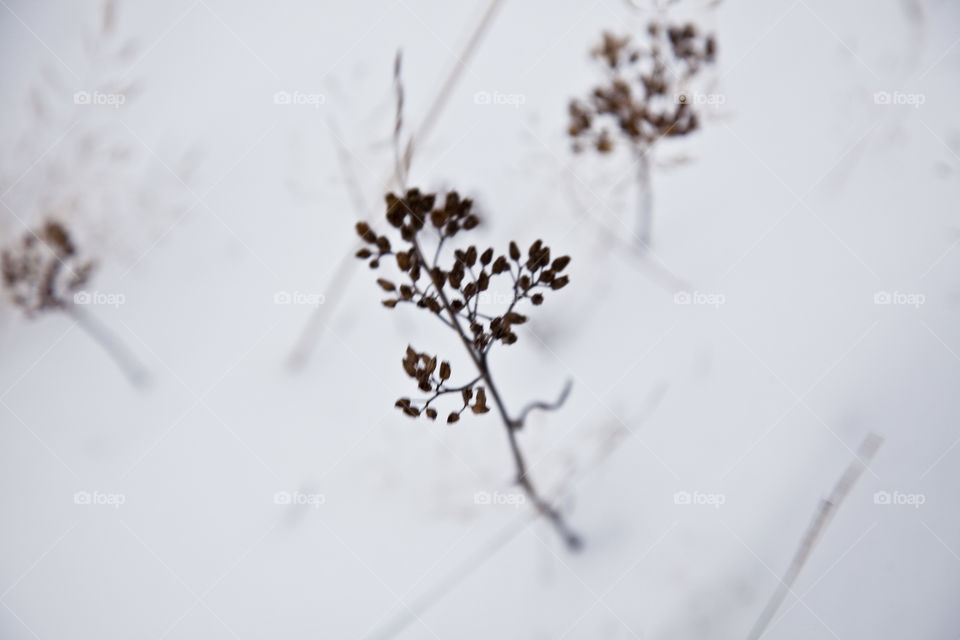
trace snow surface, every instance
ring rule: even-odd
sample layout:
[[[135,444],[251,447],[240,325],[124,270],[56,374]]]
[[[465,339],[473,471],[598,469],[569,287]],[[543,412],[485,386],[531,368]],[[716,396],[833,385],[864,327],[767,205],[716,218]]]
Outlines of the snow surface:
[[[524,506],[475,504],[476,491],[514,495],[507,441],[494,413],[449,426],[408,420],[392,407],[411,387],[398,364],[407,343],[451,358],[455,373],[469,368],[454,339],[412,311],[387,313],[363,264],[340,270],[357,216],[338,148],[346,149],[370,219],[376,219],[392,162],[392,56],[403,48],[407,128],[416,128],[487,4],[399,0],[234,3],[220,0],[120,3],[115,31],[99,38],[100,3],[3,1],[0,13],[3,154],[0,230],[7,245],[51,212],[66,220],[101,266],[90,289],[124,296],[126,304],[91,308],[151,369],[152,385],[138,392],[85,332],[61,314],[28,321],[6,304],[0,312],[0,508],[0,634],[1,638],[361,638],[404,626],[402,638],[745,638],[787,566],[809,522],[870,431],[886,441],[828,527],[765,638],[957,638],[960,588],[959,277],[960,124],[957,120],[960,6],[943,0],[891,2],[796,0],[677,4],[669,10],[717,32],[721,54],[711,91],[725,98],[695,135],[659,147],[654,170],[654,249],[645,259],[632,248],[636,192],[627,158],[572,157],[564,135],[567,100],[588,91],[598,74],[585,53],[604,28],[638,32],[653,13],[615,2],[506,0],[413,163],[411,182],[432,189],[456,188],[474,197],[486,218],[479,242],[500,246],[539,238],[572,257],[572,284],[536,311],[517,344],[491,359],[511,409],[554,394],[572,377],[574,391],[562,412],[534,414],[521,437],[536,481],[561,504],[587,545],[575,556]],[[277,291],[324,295],[321,335],[305,367],[291,372],[287,358],[314,309],[273,303]],[[74,104],[73,92],[113,88],[130,98],[119,107]],[[320,105],[275,105],[277,90],[324,96]],[[724,297],[722,306],[674,303],[680,289]],[[923,295],[920,306],[873,303],[879,291]],[[877,91],[924,96],[921,106],[875,103]],[[519,106],[475,103],[478,91],[524,96]],[[120,497],[120,506],[74,503],[81,491]],[[716,497],[723,505],[676,504],[683,491]],[[316,504],[276,504],[278,491],[313,497]],[[877,504],[877,491],[924,504]]]

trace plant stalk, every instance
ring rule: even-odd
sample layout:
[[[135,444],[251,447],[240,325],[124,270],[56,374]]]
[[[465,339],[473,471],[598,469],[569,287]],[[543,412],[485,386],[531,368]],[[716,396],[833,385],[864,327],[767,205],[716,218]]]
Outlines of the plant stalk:
[[[442,287],[436,287],[441,302],[450,319],[453,326],[483,379],[498,410],[506,430],[517,473],[517,481],[540,514],[550,522],[570,550],[577,550],[583,545],[580,537],[569,527],[561,514],[539,495],[528,474],[526,462],[521,450],[515,432],[523,425],[510,418],[498,389],[494,383],[488,366],[486,354],[478,354],[460,324],[458,315],[453,309]],[[417,240],[412,243],[419,261],[432,270],[435,265],[427,262]]]

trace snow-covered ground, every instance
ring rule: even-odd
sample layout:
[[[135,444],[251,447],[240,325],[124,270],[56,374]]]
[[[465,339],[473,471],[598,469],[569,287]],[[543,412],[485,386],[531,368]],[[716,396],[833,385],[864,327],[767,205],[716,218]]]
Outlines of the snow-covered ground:
[[[512,470],[505,434],[494,413],[448,425],[406,419],[392,403],[412,390],[399,365],[406,343],[452,357],[455,371],[469,367],[455,340],[412,310],[386,312],[366,266],[341,263],[356,246],[351,181],[359,185],[366,217],[377,220],[393,161],[392,57],[402,47],[407,129],[416,129],[488,3],[366,0],[351,2],[184,0],[119,4],[114,27],[103,32],[101,3],[3,0],[0,7],[1,238],[6,246],[49,214],[65,219],[100,266],[90,291],[123,296],[123,305],[90,308],[143,360],[153,376],[149,389],[135,390],[93,340],[62,314],[27,321],[5,301],[0,314],[0,509],[0,638],[359,638],[400,629],[403,638],[744,638],[775,589],[812,517],[871,431],[886,441],[830,523],[765,638],[956,638],[960,632],[960,429],[960,226],[956,220],[960,180],[960,7],[945,0],[680,2],[669,11],[716,32],[721,50],[702,130],[659,147],[654,175],[654,248],[645,259],[631,247],[635,191],[626,157],[573,157],[565,133],[567,100],[588,91],[598,76],[586,53],[604,28],[638,33],[652,14],[645,3],[505,0],[414,160],[411,181],[431,190],[453,187],[475,198],[485,217],[480,243],[544,241],[572,257],[570,286],[536,309],[516,345],[495,352],[491,362],[511,409],[554,394],[572,377],[573,393],[561,412],[534,414],[521,437],[535,480],[559,502],[587,544],[579,555],[566,552],[548,525],[521,504],[475,504],[478,491],[513,501]],[[323,330],[303,368],[291,370],[288,356],[312,317]],[[324,296],[318,317],[309,304],[275,304],[277,292]],[[104,103],[123,95],[123,104],[76,104],[76,91]],[[477,92],[521,98],[480,105]],[[277,105],[281,90],[298,99]]]

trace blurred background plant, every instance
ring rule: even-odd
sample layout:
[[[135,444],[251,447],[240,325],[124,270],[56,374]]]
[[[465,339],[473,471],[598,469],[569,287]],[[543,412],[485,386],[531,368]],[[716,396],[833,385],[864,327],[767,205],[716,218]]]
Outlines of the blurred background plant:
[[[693,23],[677,25],[655,19],[648,24],[644,38],[638,41],[629,35],[619,36],[611,32],[604,32],[600,43],[591,50],[591,55],[601,66],[605,78],[583,99],[573,99],[569,105],[570,121],[568,131],[575,153],[591,148],[600,154],[610,154],[618,142],[629,147],[636,174],[638,193],[638,226],[635,238],[641,247],[647,248],[651,243],[653,206],[650,170],[652,152],[661,140],[689,135],[700,127],[698,103],[710,100],[710,96],[696,92],[696,83],[703,69],[715,62],[717,47],[714,35],[700,33]]]

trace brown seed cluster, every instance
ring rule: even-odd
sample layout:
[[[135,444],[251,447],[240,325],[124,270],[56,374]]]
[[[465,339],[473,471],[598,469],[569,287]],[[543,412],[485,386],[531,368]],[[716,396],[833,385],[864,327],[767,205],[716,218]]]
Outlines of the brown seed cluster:
[[[443,361],[438,365],[436,356],[417,352],[409,345],[402,363],[406,374],[418,381],[418,389],[434,394],[424,401],[417,403],[405,397],[398,400],[394,405],[410,417],[418,417],[422,414],[435,421],[438,416],[437,409],[430,406],[433,401],[445,394],[460,394],[463,403],[460,409],[449,413],[447,417],[448,424],[459,421],[461,413],[469,406],[474,414],[488,413],[489,409],[486,404],[486,392],[484,388],[475,386],[481,380],[479,376],[467,384],[457,387],[451,387],[448,382],[452,374],[450,362]]]
[[[484,358],[495,343],[510,345],[519,339],[514,329],[527,321],[527,317],[516,310],[518,304],[527,299],[532,305],[542,305],[545,292],[562,289],[570,280],[564,272],[571,260],[569,256],[552,258],[550,248],[537,239],[524,254],[515,242],[510,242],[507,252],[498,255],[492,247],[481,249],[474,245],[452,250],[452,263],[446,268],[439,264],[445,243],[462,231],[472,230],[480,224],[479,218],[472,210],[472,201],[451,190],[442,200],[435,194],[425,194],[411,188],[405,195],[387,194],[386,218],[390,225],[398,229],[405,246],[395,249],[386,235],[379,235],[366,223],[358,223],[355,231],[368,246],[357,252],[357,257],[369,261],[371,268],[379,268],[387,256],[393,256],[400,275],[399,283],[383,277],[376,280],[381,289],[390,295],[381,302],[390,309],[406,303],[425,309],[461,335],[477,360]],[[484,388],[475,388],[481,377],[459,387],[449,386],[451,368],[448,362],[437,363],[437,357],[408,348],[403,364],[405,372],[417,381],[419,390],[435,394],[420,404],[404,397],[395,405],[412,418],[424,414],[434,420],[438,413],[429,405],[440,395],[457,392],[462,394],[463,408],[448,415],[448,422],[456,422],[468,405],[474,413],[485,413],[487,409]],[[508,292],[497,314],[487,313],[489,304],[480,301],[496,281]],[[435,239],[435,250],[432,262],[425,259],[420,236],[426,228]]]
[[[64,225],[55,221],[46,221],[39,230],[26,232],[17,248],[3,250],[0,261],[4,286],[8,289],[14,304],[22,309],[29,316],[47,310],[62,309],[71,303],[73,295],[87,283],[95,265],[93,261],[81,260],[69,233]]]
[[[645,149],[661,138],[685,135],[697,129],[699,122],[693,106],[682,91],[687,81],[698,73],[704,65],[713,63],[716,55],[716,43],[713,35],[701,35],[693,24],[663,26],[657,22],[648,26],[646,47],[634,46],[630,36],[619,37],[606,31],[601,42],[591,54],[603,62],[608,72],[609,82],[595,87],[587,100],[572,100],[569,106],[570,122],[568,130],[577,153],[590,145],[601,153],[608,153],[614,149],[614,131],[636,148]],[[617,128],[612,131],[609,121]]]

